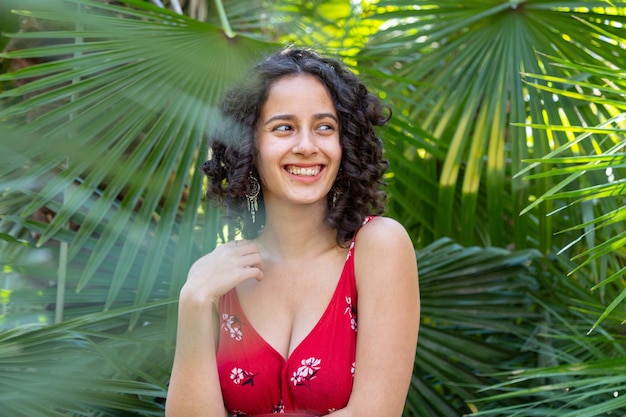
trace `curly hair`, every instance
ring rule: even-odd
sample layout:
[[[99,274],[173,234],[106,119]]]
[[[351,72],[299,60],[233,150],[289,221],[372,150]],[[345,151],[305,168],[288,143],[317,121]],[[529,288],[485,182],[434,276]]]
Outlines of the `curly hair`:
[[[387,194],[381,189],[386,185],[382,178],[389,164],[383,157],[382,141],[375,132],[374,127],[385,125],[391,117],[391,109],[370,92],[358,77],[337,60],[321,56],[312,50],[299,48],[285,48],[260,61],[242,83],[225,94],[220,106],[220,121],[211,135],[209,158],[201,167],[209,181],[207,196],[226,206],[226,220],[249,239],[256,237],[263,226],[265,219],[262,190],[258,197],[259,209],[254,223],[247,209],[247,195],[253,186],[249,179],[250,174],[258,177],[254,164],[256,155],[255,132],[257,121],[272,83],[285,76],[304,74],[313,75],[325,85],[334,103],[339,119],[339,132],[342,157],[339,172],[328,198],[327,224],[337,231],[337,243],[341,246],[347,246],[366,216],[383,214]]]

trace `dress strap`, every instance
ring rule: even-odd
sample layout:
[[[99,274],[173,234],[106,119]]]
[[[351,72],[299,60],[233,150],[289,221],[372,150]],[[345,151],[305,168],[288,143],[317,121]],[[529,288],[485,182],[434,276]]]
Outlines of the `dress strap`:
[[[377,216],[372,215],[365,217],[358,229],[355,232],[350,245],[349,250],[347,257],[348,258],[350,258],[352,253],[353,253],[357,235],[359,231],[362,227],[368,223]]]
[[[371,216],[366,216],[361,225],[361,227],[368,223],[377,216],[373,215],[369,215]]]
[[[353,243],[356,239],[356,237],[361,228],[371,221],[372,220],[378,216],[371,215],[366,217],[365,217],[362,222],[358,229],[356,230],[352,240],[353,240]]]

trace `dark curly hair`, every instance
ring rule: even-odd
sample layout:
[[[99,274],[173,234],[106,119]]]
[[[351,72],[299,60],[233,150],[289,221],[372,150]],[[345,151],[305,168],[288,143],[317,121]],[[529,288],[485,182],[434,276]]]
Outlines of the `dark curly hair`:
[[[347,246],[366,216],[383,214],[387,195],[381,190],[384,185],[383,176],[389,164],[383,157],[382,142],[373,129],[386,124],[391,116],[391,110],[369,91],[357,76],[337,60],[321,56],[311,50],[291,47],[280,50],[258,63],[243,82],[224,96],[220,109],[221,120],[211,134],[209,158],[201,167],[209,181],[207,196],[226,206],[226,219],[248,239],[256,237],[266,221],[262,193],[258,196],[259,210],[253,223],[248,211],[246,194],[251,191],[252,186],[248,178],[251,173],[258,178],[254,164],[257,151],[254,134],[258,117],[267,98],[269,89],[273,82],[285,76],[304,74],[313,75],[325,85],[334,103],[339,119],[339,129],[342,158],[338,175],[328,199],[327,225],[337,230],[337,244]]]

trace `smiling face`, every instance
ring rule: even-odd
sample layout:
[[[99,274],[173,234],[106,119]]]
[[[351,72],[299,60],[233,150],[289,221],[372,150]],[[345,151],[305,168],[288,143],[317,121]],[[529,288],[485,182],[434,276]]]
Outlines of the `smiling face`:
[[[333,101],[324,85],[312,75],[296,75],[277,79],[270,87],[267,100],[263,106],[257,122],[256,137],[258,152],[255,165],[260,176],[266,206],[278,201],[287,202],[294,204],[310,204],[321,203],[325,208],[327,195],[333,184],[339,170],[342,152],[339,137],[339,122]]]

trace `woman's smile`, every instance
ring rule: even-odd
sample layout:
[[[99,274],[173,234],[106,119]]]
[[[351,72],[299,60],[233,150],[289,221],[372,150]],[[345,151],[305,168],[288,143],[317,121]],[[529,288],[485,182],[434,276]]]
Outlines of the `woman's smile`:
[[[300,177],[314,177],[318,175],[322,170],[324,168],[320,165],[310,166],[308,167],[292,165],[289,165],[285,168],[288,173]]]

